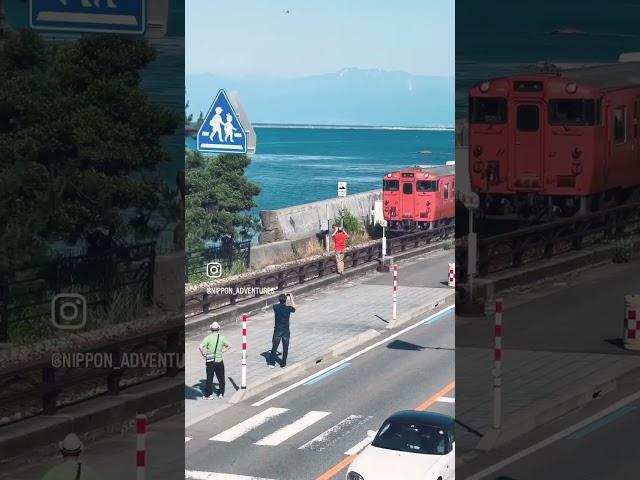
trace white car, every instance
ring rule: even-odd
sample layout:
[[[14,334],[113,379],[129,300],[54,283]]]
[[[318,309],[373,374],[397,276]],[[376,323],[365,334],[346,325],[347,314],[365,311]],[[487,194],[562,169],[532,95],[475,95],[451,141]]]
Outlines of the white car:
[[[454,432],[455,422],[453,418],[445,415],[430,412],[410,411],[400,411],[387,418],[378,432],[369,430],[368,434],[372,439],[372,443],[365,448],[351,464],[347,472],[346,480],[455,480],[455,443]]]

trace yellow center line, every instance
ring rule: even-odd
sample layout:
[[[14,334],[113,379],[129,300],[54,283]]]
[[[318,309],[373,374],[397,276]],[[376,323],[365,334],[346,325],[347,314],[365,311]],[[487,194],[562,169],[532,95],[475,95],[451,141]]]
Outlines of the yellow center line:
[[[342,470],[354,461],[357,455],[353,454],[346,457],[341,461],[329,469],[317,478],[317,480],[330,480]],[[430,407],[434,403],[442,396],[444,396],[449,392],[455,388],[455,380],[444,387],[439,391],[417,406],[414,410],[423,411]]]

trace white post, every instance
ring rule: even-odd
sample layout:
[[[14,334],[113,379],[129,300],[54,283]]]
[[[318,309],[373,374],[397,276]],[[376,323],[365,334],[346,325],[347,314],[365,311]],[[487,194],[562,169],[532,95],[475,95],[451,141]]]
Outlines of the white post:
[[[242,353],[241,376],[241,389],[246,389],[247,381],[247,361],[246,357],[247,347],[247,314],[242,314]]]
[[[495,302],[495,315],[494,338],[494,359],[493,382],[493,429],[501,429],[501,391],[502,385],[501,376],[502,354],[502,316],[503,306],[502,299],[498,298]]]
[[[468,263],[467,270],[468,274],[469,290],[469,305],[473,305],[473,275],[475,272],[475,261],[472,267],[472,259],[475,259],[475,254],[471,254],[472,249],[476,248],[475,240],[475,236],[473,234],[473,209],[468,209],[469,213],[469,226],[467,251]]]
[[[397,264],[393,264],[393,302],[392,319],[395,326],[395,322],[397,317],[397,294],[398,272],[398,268]]]
[[[382,257],[383,265],[385,259],[387,250],[386,239],[385,226],[382,227],[383,232],[382,239]]]
[[[136,480],[145,480],[146,448],[145,444],[146,426],[146,416],[142,414],[138,414],[136,417],[136,440],[137,444],[136,453]]]

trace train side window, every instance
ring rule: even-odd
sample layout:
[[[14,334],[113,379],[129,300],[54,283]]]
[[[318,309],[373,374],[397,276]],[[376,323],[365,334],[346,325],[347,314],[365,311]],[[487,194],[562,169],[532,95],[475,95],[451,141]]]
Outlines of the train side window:
[[[538,131],[539,127],[539,108],[535,105],[520,105],[517,109],[517,130],[522,131],[533,132]]]
[[[399,191],[399,181],[397,180],[384,180],[383,183],[383,190],[386,191]]]
[[[600,103],[591,99],[553,99],[549,101],[549,123],[552,125],[560,125],[565,126],[569,125],[582,126],[590,126],[599,124],[599,113]]]
[[[448,199],[449,197],[449,183],[445,183],[444,186],[444,199]]]
[[[626,107],[622,106],[614,108],[614,140],[616,144],[621,144],[625,143],[626,139]]]
[[[436,192],[437,190],[437,181],[433,180],[422,180],[416,182],[416,191],[419,192]]]
[[[412,194],[413,192],[413,187],[412,183],[403,183],[403,193],[406,194]]]

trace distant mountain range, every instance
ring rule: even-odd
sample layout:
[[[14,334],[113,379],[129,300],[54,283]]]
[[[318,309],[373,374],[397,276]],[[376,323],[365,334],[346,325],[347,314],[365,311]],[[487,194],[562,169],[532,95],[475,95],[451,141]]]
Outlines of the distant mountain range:
[[[228,92],[237,91],[243,106],[253,124],[369,125],[396,127],[454,127],[454,77],[438,77],[418,76],[398,71],[345,69],[334,73],[298,78],[255,77],[231,78],[209,74],[186,75],[186,96],[195,119],[200,111],[206,113],[220,87]]]

